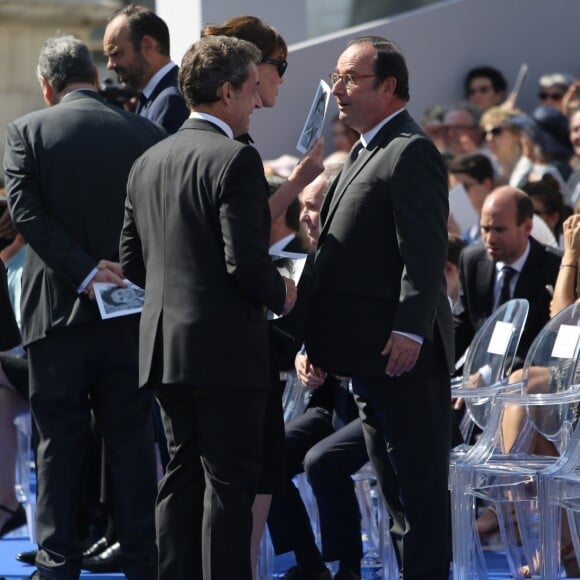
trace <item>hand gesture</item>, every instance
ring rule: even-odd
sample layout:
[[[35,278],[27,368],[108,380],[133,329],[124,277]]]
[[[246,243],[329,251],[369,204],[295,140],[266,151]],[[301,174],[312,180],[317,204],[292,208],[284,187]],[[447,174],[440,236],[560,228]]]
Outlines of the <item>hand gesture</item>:
[[[306,353],[298,352],[295,358],[295,367],[298,378],[305,387],[311,390],[315,390],[325,382],[327,373],[311,364],[311,363]]]

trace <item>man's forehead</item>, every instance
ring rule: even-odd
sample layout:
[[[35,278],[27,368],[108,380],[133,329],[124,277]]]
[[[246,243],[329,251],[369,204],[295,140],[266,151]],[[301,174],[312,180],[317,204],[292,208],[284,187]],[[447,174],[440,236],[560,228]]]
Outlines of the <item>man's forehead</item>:
[[[362,44],[354,44],[348,47],[340,56],[337,63],[337,68],[345,69],[352,68],[366,63],[367,61],[372,64],[373,56],[374,58],[374,47],[370,44],[364,43]]]

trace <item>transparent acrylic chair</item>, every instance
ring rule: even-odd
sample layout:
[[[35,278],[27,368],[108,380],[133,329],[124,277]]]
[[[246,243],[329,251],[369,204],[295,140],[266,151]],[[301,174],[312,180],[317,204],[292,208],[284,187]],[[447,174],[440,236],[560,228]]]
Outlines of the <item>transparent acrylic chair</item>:
[[[514,299],[505,303],[489,317],[476,333],[470,345],[463,369],[463,376],[452,381],[452,397],[463,399],[466,409],[461,426],[464,443],[453,449],[450,458],[449,488],[451,492],[453,543],[453,573],[455,579],[471,577],[466,572],[468,564],[474,560],[483,561],[483,555],[479,538],[472,527],[465,531],[462,521],[467,517],[464,510],[475,510],[475,498],[464,496],[463,472],[459,468],[470,450],[469,443],[474,424],[484,431],[489,419],[493,401],[496,395],[506,388],[515,356],[529,311],[529,302],[524,299]],[[469,534],[469,539],[464,540],[471,546],[471,551],[463,558],[464,552],[457,549],[456,544],[463,533]]]
[[[299,380],[295,371],[289,371],[284,373],[286,384],[282,397],[282,402],[284,422],[288,423],[305,412],[310,397],[310,393]],[[268,528],[266,525],[260,544],[258,559],[258,571],[257,576],[259,580],[272,580],[274,572],[274,551]],[[318,528],[316,503],[304,474],[300,474],[296,479],[301,495],[313,524],[315,535]]]
[[[31,417],[30,413],[25,413],[17,416],[14,420],[17,432],[17,455],[15,484],[17,499],[25,507],[27,518],[27,527],[28,535],[32,542],[36,542],[35,527],[36,499],[36,485],[31,482],[31,472],[33,467],[33,462],[31,448]]]
[[[395,550],[390,533],[390,517],[388,511],[376,482],[376,475],[369,461],[359,471],[352,475],[361,514],[361,522],[363,531],[366,536],[366,550],[373,550],[380,558],[383,564],[383,577],[387,580],[399,578],[399,567]]]
[[[575,411],[580,400],[580,391],[575,384],[580,320],[580,306],[571,305],[546,324],[531,346],[520,374],[510,379],[510,385],[493,397],[487,424],[479,440],[455,466],[452,490],[454,579],[487,578],[487,571],[475,529],[475,496],[494,503],[510,571],[514,578],[541,578],[542,558],[540,543],[541,515],[538,511],[538,483],[543,472],[549,469],[570,442]],[[553,453],[540,452],[538,447],[539,435],[543,437],[541,441],[548,442]],[[545,577],[554,580],[554,575]]]

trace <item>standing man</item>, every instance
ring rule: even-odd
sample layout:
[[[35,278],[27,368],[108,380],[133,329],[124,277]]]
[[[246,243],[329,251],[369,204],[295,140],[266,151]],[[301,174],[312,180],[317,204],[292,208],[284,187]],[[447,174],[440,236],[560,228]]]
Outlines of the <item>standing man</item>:
[[[4,166],[10,208],[15,226],[29,242],[22,281],[22,314],[23,340],[29,355],[31,408],[40,439],[37,452],[38,471],[37,530],[39,548],[35,578],[66,580],[79,577],[82,556],[77,527],[83,469],[93,412],[99,431],[104,438],[111,472],[113,511],[121,545],[121,567],[129,579],[142,580],[156,578],[153,508],[156,480],[149,392],[137,389],[137,316],[101,320],[94,300],[94,282],[110,282],[123,285],[118,252],[127,177],[133,161],[149,147],[164,137],[165,132],[150,122],[104,102],[96,92],[96,71],[86,46],[72,35],[49,39],[42,48],[37,71],[47,109],[29,114],[8,125]]]
[[[178,67],[170,60],[170,40],[168,27],[164,21],[151,10],[145,7],[130,3],[113,14],[106,28],[103,41],[104,54],[107,59],[107,69],[116,71],[120,81],[141,92],[137,113],[164,127],[168,134],[172,134],[178,129],[189,115],[189,111],[177,87]]]
[[[160,580],[223,580],[252,578],[250,560],[251,510],[261,463],[264,410],[269,386],[268,329],[264,306],[277,313],[290,311],[297,295],[292,282],[279,276],[268,255],[270,220],[267,185],[259,155],[254,148],[233,139],[248,131],[250,113],[262,104],[258,93],[260,52],[248,41],[212,35],[194,44],[185,55],[179,77],[180,88],[192,113],[180,130],[139,158],[130,175],[121,247],[122,263],[129,278],[146,287],[146,301],[141,321],[140,350],[140,384],[152,386],[161,405],[171,458],[157,499],[157,528],[160,557]]]
[[[404,58],[395,44],[380,37],[366,37],[353,40],[339,58],[336,71],[331,77],[341,119],[362,136],[326,197],[321,211],[322,227],[316,258],[306,348],[313,366],[339,376],[351,376],[369,453],[392,519],[391,532],[396,542],[404,580],[447,580],[450,555],[447,480],[450,439],[450,374],[453,363],[452,319],[444,281],[447,252],[447,228],[448,208],[446,171],[439,152],[404,109],[409,97],[407,68]]]

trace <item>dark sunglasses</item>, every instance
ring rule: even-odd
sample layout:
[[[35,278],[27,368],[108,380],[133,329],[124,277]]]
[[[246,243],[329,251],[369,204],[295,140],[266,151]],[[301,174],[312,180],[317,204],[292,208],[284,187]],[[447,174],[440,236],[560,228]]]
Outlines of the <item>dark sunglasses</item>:
[[[482,86],[478,87],[474,87],[469,89],[468,92],[469,95],[473,95],[479,92],[479,93],[486,94],[492,91],[492,87],[488,86]]]
[[[561,101],[563,97],[563,93],[555,93],[545,92],[541,91],[543,92],[539,92],[538,97],[540,100],[544,101],[548,99],[551,99],[555,101]]]
[[[289,63],[285,60],[276,59],[268,58],[263,58],[261,63],[271,64],[275,66],[280,77],[283,77]]]
[[[499,126],[497,126],[487,131],[484,131],[484,136],[486,137],[489,135],[493,136],[492,137],[501,135],[506,129],[506,128]]]

